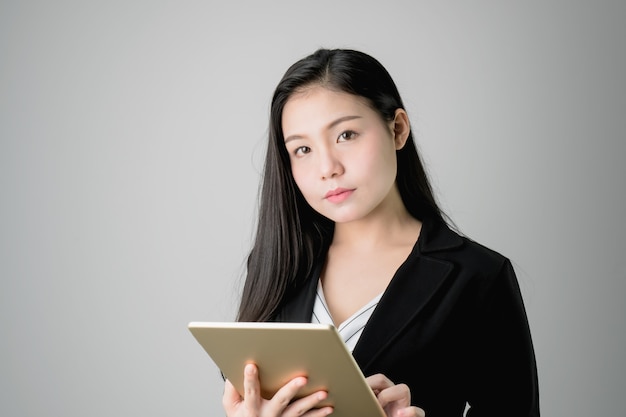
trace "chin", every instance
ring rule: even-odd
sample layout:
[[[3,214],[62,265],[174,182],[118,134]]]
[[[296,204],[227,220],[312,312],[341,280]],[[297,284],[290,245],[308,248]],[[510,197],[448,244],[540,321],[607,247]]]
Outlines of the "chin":
[[[348,223],[358,220],[359,220],[363,217],[362,216],[351,213],[350,214],[344,213],[345,214],[325,215],[325,216],[334,222],[339,224]]]

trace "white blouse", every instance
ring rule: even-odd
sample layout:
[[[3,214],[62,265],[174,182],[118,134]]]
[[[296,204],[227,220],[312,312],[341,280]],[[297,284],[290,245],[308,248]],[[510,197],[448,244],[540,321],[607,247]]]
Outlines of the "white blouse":
[[[358,341],[367,322],[383,294],[381,293],[365,305],[337,327],[339,333],[350,352],[352,352]],[[321,280],[318,282],[316,298],[311,319],[311,323],[334,324],[333,320],[328,308],[324,295]]]

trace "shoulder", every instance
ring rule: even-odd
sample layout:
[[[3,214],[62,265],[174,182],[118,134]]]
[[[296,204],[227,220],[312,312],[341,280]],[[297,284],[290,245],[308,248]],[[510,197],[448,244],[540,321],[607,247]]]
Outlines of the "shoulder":
[[[509,259],[500,253],[493,249],[483,245],[465,236],[463,238],[462,236],[463,244],[457,251],[453,251],[449,254],[461,261],[468,267],[474,268],[478,270],[499,270],[501,269],[510,263]]]
[[[495,250],[484,245],[466,236],[462,236],[448,227],[444,222],[424,222],[423,234],[420,238],[420,252],[422,256],[433,258],[438,260],[452,263],[456,269],[470,275],[491,276],[497,275],[504,270],[510,270],[510,262],[508,258]]]

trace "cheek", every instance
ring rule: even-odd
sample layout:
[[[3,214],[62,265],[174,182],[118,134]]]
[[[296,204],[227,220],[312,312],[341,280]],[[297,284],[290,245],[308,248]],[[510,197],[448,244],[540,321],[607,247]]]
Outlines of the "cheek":
[[[395,150],[390,150],[390,148],[381,146],[375,146],[365,149],[363,149],[355,160],[358,162],[353,165],[353,169],[357,170],[362,173],[372,175],[373,173],[377,173],[376,177],[381,177],[381,174],[388,174],[395,173],[396,169],[396,157]]]
[[[294,167],[292,164],[291,172],[296,185],[307,201],[308,199],[308,195],[311,191],[310,187],[311,182],[310,175],[311,174],[307,175],[307,172],[311,172],[300,165]]]

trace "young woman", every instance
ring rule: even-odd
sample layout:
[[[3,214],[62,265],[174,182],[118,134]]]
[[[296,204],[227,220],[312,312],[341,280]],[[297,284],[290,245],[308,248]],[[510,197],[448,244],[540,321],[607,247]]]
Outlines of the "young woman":
[[[395,84],[383,66],[372,57],[353,50],[319,50],[291,66],[277,86],[272,100],[269,136],[260,201],[256,238],[248,260],[248,271],[238,315],[238,321],[281,321],[334,323],[389,416],[461,417],[468,407],[467,416],[539,416],[538,391],[535,358],[525,311],[514,272],[507,258],[451,231],[438,207],[412,137],[409,119]],[[245,392],[242,398],[227,380],[223,400],[228,417],[324,416],[333,410],[314,407],[327,393],[320,392],[294,402],[289,402],[306,379],[296,377],[268,401],[260,398],[256,367],[249,365],[245,371]]]

